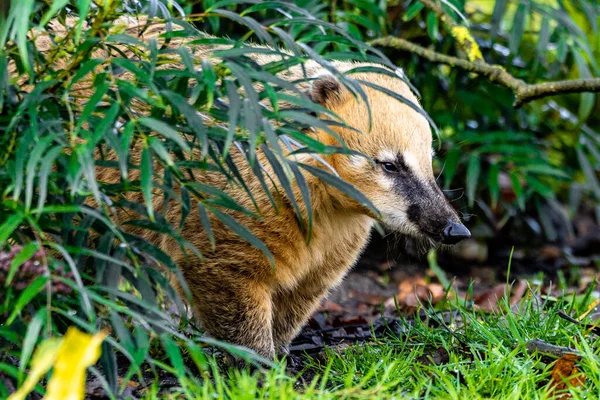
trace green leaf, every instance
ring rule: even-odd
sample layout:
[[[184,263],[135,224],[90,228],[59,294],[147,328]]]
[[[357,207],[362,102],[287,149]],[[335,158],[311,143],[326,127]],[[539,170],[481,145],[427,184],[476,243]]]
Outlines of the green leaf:
[[[6,220],[0,227],[0,249],[11,235],[16,228],[20,225],[24,218],[23,214],[17,213],[9,216]]]
[[[12,27],[10,36],[12,40],[16,42],[20,53],[21,61],[28,72],[30,72],[30,67],[29,55],[27,46],[29,42],[27,35],[30,25],[30,16],[34,10],[35,0],[20,0],[18,1],[10,2],[10,13],[14,20]]]
[[[537,48],[538,56],[543,59],[544,59],[547,51],[550,38],[552,32],[551,31],[550,22],[547,17],[543,17],[542,24],[539,33]]]
[[[427,15],[427,19],[426,22],[427,26],[427,30],[429,37],[433,42],[437,42],[438,28],[438,21],[437,17],[434,13],[430,11]]]
[[[407,22],[411,20],[418,15],[423,8],[424,8],[424,4],[423,3],[419,1],[414,1],[407,10],[403,17],[403,21]]]
[[[270,262],[273,267],[275,266],[275,261],[273,255],[263,242],[259,239],[247,228],[239,223],[234,218],[227,214],[215,208],[209,207],[210,211],[227,227],[234,233],[258,249],[266,255]]]
[[[203,121],[198,112],[192,105],[190,105],[184,97],[172,91],[165,90],[161,92],[177,109],[180,113],[184,115],[188,123],[188,125],[194,132],[202,144],[202,154],[204,158],[207,155],[208,149],[207,131]]]
[[[181,377],[185,376],[185,365],[178,345],[166,334],[161,335],[161,339],[164,348],[171,361],[174,371],[177,376]]]
[[[490,167],[488,178],[488,182],[490,195],[491,199],[491,208],[496,209],[498,202],[500,193],[499,178],[500,166],[496,163],[492,163]]]
[[[494,39],[497,37],[500,30],[500,25],[506,11],[508,0],[496,0],[494,6],[491,19],[491,34]]]
[[[154,131],[155,131],[161,134],[166,138],[174,142],[183,150],[189,152],[191,151],[188,145],[181,135],[175,129],[164,122],[150,117],[143,117],[138,120],[138,122]]]
[[[9,286],[16,273],[18,268],[21,266],[34,255],[37,250],[39,246],[38,242],[28,242],[21,250],[13,259],[11,263],[9,271],[6,279],[5,286]]]
[[[147,209],[148,215],[151,221],[155,221],[154,215],[153,204],[153,198],[152,194],[153,190],[152,186],[153,186],[152,180],[153,172],[153,163],[151,155],[147,147],[142,150],[141,167],[141,185],[143,194]]]
[[[198,209],[200,221],[202,225],[204,230],[207,235],[213,250],[215,249],[215,239],[213,234],[209,215],[202,203],[198,202]]]
[[[514,170],[510,175],[511,182],[516,195],[518,204],[520,209],[523,211],[525,210],[525,197],[522,185],[520,179],[518,175]]]
[[[48,177],[52,170],[55,161],[62,151],[63,147],[59,145],[49,150],[42,160],[40,164],[39,172],[38,191],[39,189],[38,198],[37,209],[38,211],[42,209],[45,203],[48,191]]]
[[[588,117],[589,117],[594,106],[596,94],[595,93],[585,92],[580,94],[580,99],[578,115],[581,122],[586,121]],[[584,58],[584,57],[580,51],[573,51],[573,55],[579,72],[580,78],[584,79],[592,77],[591,72]]]
[[[525,32],[526,24],[529,6],[528,7],[529,2],[520,2],[514,17],[513,22],[509,44],[510,54],[517,55],[523,36]]]
[[[449,189],[452,182],[452,180],[456,173],[460,158],[463,152],[458,146],[456,146],[450,149],[445,158],[445,161],[443,169],[444,177],[444,189]]]
[[[15,303],[13,303],[12,312],[4,324],[11,325],[24,307],[30,303],[38,294],[45,286],[47,282],[47,276],[41,275],[32,282],[20,295]]]
[[[590,188],[594,193],[597,198],[600,198],[600,184],[596,176],[596,173],[593,168],[582,148],[578,147],[576,151],[578,160],[588,184]],[[0,235],[1,233],[1,227],[0,229]]]
[[[296,164],[324,182],[346,194],[363,206],[367,208],[377,215],[379,216],[380,212],[368,198],[352,185],[346,182],[340,178],[329,173],[324,170],[307,164],[299,163]]]
[[[51,6],[50,8],[43,16],[39,23],[38,28],[43,28],[59,11],[69,3],[69,0],[54,0],[51,2]]]
[[[275,154],[269,150],[267,146],[263,145],[262,149],[274,172],[283,188],[286,194],[287,199],[294,209],[297,216],[300,227],[303,231],[304,227],[304,217],[299,206],[292,187],[288,173],[283,169],[287,164],[280,163]]]
[[[46,319],[47,311],[43,308],[38,310],[28,324],[21,351],[21,356],[19,362],[19,380],[22,384],[22,377],[29,362],[30,357],[33,353],[36,344],[39,338],[42,327]]]
[[[478,153],[474,153],[470,155],[467,166],[466,177],[466,193],[468,201],[469,207],[473,207],[474,204],[477,185],[481,169],[480,159]]]
[[[54,135],[48,135],[40,140],[34,147],[30,154],[28,156],[28,160],[26,169],[27,171],[25,191],[25,209],[27,213],[30,210],[33,196],[34,186],[34,180],[37,173],[37,165],[46,149],[50,145],[54,138]]]

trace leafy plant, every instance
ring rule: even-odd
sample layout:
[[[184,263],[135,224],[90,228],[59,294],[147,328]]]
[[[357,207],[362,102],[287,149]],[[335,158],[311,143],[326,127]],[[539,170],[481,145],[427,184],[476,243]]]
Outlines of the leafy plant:
[[[6,71],[0,80],[0,99],[2,136],[0,230],[4,292],[0,312],[6,319],[0,327],[2,353],[0,368],[18,386],[23,382],[33,347],[45,338],[63,333],[70,325],[91,333],[108,326],[112,333],[103,346],[99,370],[93,370],[112,394],[124,391],[117,377],[146,379],[145,371],[167,370],[177,377],[194,376],[207,367],[201,347],[210,342],[253,361],[269,362],[240,349],[202,337],[191,321],[168,276],[178,277],[180,286],[187,287],[169,254],[138,236],[144,231],[173,237],[183,251],[200,255],[206,249],[197,249],[179,235],[189,213],[198,212],[209,233],[208,213],[271,257],[268,248],[225,210],[235,210],[260,219],[261,209],[245,209],[223,191],[194,181],[195,172],[216,171],[253,197],[231,154],[240,151],[270,197],[267,179],[290,194],[289,170],[301,188],[305,185],[301,171],[312,174],[368,205],[368,199],[330,172],[306,165],[284,155],[298,149],[311,154],[334,151],[301,132],[312,125],[333,133],[327,124],[344,122],[309,100],[298,85],[280,79],[276,74],[311,59],[325,67],[359,97],[365,92],[350,76],[343,76],[328,60],[336,56],[328,51],[319,54],[302,42],[302,26],[316,27],[332,40],[338,38],[349,43],[346,56],[394,67],[382,54],[348,35],[343,29],[319,19],[295,4],[272,1],[205,2],[203,10],[185,21],[180,17],[193,11],[192,6],[169,1],[125,2],[13,1],[2,24],[0,63]],[[182,210],[179,224],[170,225],[160,210],[153,209],[152,196],[158,192]],[[209,35],[195,28],[194,22],[215,34],[225,24],[238,33],[237,39]],[[275,173],[272,177],[263,172],[255,154],[259,146],[266,153]],[[290,197],[302,221],[299,203],[309,201],[304,189],[301,198]],[[271,61],[259,66],[252,55],[257,53]],[[248,38],[270,47],[257,48],[245,44]],[[119,220],[116,208],[128,210],[130,217]],[[328,120],[312,117],[311,113],[328,113]],[[0,379],[0,393],[9,391]],[[310,235],[310,211],[305,232]],[[157,15],[167,21],[147,19]]]

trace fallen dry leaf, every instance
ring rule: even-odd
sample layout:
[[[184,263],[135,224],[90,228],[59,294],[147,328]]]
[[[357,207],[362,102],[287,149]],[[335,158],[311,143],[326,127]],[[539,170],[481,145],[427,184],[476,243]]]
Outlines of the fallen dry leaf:
[[[586,376],[580,373],[580,372],[575,363],[580,360],[580,356],[573,354],[565,354],[555,362],[552,372],[552,376],[550,384],[552,396],[561,399],[567,399],[572,397],[570,393],[558,393],[570,387],[575,387],[582,386],[585,382]]]
[[[405,280],[400,283],[398,295],[396,297],[399,306],[406,306],[415,308],[424,303],[427,304],[430,302],[434,305],[445,299],[445,292],[443,286],[437,283],[426,283],[422,277],[416,277],[414,278]],[[395,308],[394,298],[390,298],[383,304],[387,308]]]
[[[513,307],[518,303],[519,303],[525,294],[527,290],[527,282],[524,280],[519,280],[511,289],[510,306]]]
[[[505,295],[510,295],[509,303],[511,307],[515,306],[523,297],[527,290],[527,284],[525,280],[519,280],[512,286],[503,283],[497,285],[491,289],[475,297],[474,302],[478,309],[485,312],[494,312],[499,308],[499,304]]]
[[[493,288],[475,297],[474,302],[478,309],[485,312],[491,312],[497,309],[499,301],[503,298],[507,289],[507,285],[503,283],[504,284],[499,284]]]
[[[343,311],[343,308],[339,305],[329,300],[326,300],[317,310],[317,312],[339,312]]]

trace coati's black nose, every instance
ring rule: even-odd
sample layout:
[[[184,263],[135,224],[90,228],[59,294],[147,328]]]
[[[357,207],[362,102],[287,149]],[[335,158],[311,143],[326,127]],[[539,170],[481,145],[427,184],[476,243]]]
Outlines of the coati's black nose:
[[[470,238],[471,234],[469,230],[462,224],[449,221],[443,231],[443,238],[442,243],[445,244],[453,245],[459,242],[464,239]]]

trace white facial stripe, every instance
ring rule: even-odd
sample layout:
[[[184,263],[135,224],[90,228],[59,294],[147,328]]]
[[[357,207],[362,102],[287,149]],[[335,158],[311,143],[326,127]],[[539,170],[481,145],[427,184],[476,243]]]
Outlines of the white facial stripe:
[[[397,153],[389,150],[385,150],[381,152],[380,152],[377,158],[378,161],[383,162],[395,162],[397,158]]]
[[[411,153],[407,151],[403,153],[403,159],[405,163],[410,169],[410,170],[418,173],[419,169],[419,166],[417,158]]]

